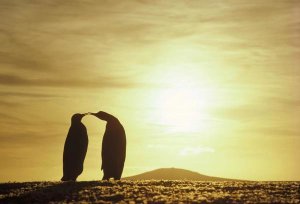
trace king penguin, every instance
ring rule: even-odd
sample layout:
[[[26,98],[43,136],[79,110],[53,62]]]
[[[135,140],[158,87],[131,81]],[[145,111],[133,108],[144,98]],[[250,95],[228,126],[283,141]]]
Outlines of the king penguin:
[[[77,177],[82,173],[83,169],[84,160],[86,155],[88,144],[88,139],[87,130],[85,126],[81,121],[85,114],[81,114],[77,113],[72,116],[71,123],[67,137],[64,145],[63,160],[63,176],[60,181],[76,181]]]
[[[113,177],[116,180],[120,180],[123,170],[125,161],[126,153],[126,136],[125,131],[122,125],[118,119],[112,115],[102,111],[97,112],[99,113],[90,113],[98,118],[107,122],[105,132],[103,137],[102,146],[102,150],[101,154],[102,158],[102,163],[101,170],[103,170],[104,175],[102,180],[108,180]]]

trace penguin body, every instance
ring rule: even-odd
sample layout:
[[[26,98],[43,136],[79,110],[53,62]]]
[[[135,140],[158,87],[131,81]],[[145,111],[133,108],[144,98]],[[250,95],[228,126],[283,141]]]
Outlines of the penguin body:
[[[63,177],[60,179],[63,181],[76,181],[77,177],[82,173],[83,169],[84,160],[86,155],[88,144],[88,138],[87,131],[85,126],[81,121],[81,120],[84,115],[85,114],[75,114],[72,116],[71,125],[68,134],[66,138],[63,155]]]
[[[102,157],[102,163],[101,170],[103,170],[104,175],[102,180],[107,180],[113,178],[116,180],[120,180],[123,171],[126,155],[126,136],[125,131],[122,125],[118,119],[112,115],[102,111],[92,115],[94,115],[100,119],[107,121],[106,128],[103,138],[101,155]]]

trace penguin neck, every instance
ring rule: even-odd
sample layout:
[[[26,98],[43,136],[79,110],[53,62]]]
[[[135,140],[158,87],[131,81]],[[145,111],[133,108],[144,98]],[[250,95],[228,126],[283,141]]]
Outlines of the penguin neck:
[[[75,121],[72,121],[71,124],[74,125],[82,125],[82,124],[81,120],[77,121],[79,120]]]
[[[99,116],[100,119],[105,121],[110,122],[117,120],[118,119],[114,116],[110,114],[103,111],[100,112],[100,118]]]

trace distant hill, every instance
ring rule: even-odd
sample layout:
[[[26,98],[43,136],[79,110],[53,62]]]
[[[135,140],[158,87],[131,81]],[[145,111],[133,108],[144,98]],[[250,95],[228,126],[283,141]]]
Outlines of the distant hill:
[[[133,176],[122,178],[125,180],[152,180],[150,179],[157,180],[184,180],[203,181],[238,181],[234,179],[230,179],[215,177],[207,176],[199,173],[188,170],[175,168],[161,168],[159,169],[158,169],[147,172]]]

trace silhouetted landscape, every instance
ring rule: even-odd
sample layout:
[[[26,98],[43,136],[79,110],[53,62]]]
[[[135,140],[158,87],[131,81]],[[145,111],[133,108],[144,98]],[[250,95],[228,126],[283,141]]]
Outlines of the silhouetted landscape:
[[[76,203],[80,202],[99,203],[181,203],[263,203],[300,203],[299,195],[300,181],[263,182],[253,181],[241,181],[216,177],[206,176],[189,170],[173,168],[162,168],[159,169],[128,177],[121,180],[99,181],[63,182],[25,182],[21,183],[17,182],[0,184],[0,203]]]
[[[202,181],[239,181],[235,179],[233,179],[221,178],[208,176],[195,172],[183,169],[173,168],[162,168],[158,169],[140,174],[133,176],[123,178],[123,179],[128,180],[152,180],[150,179],[157,180],[181,180]]]

